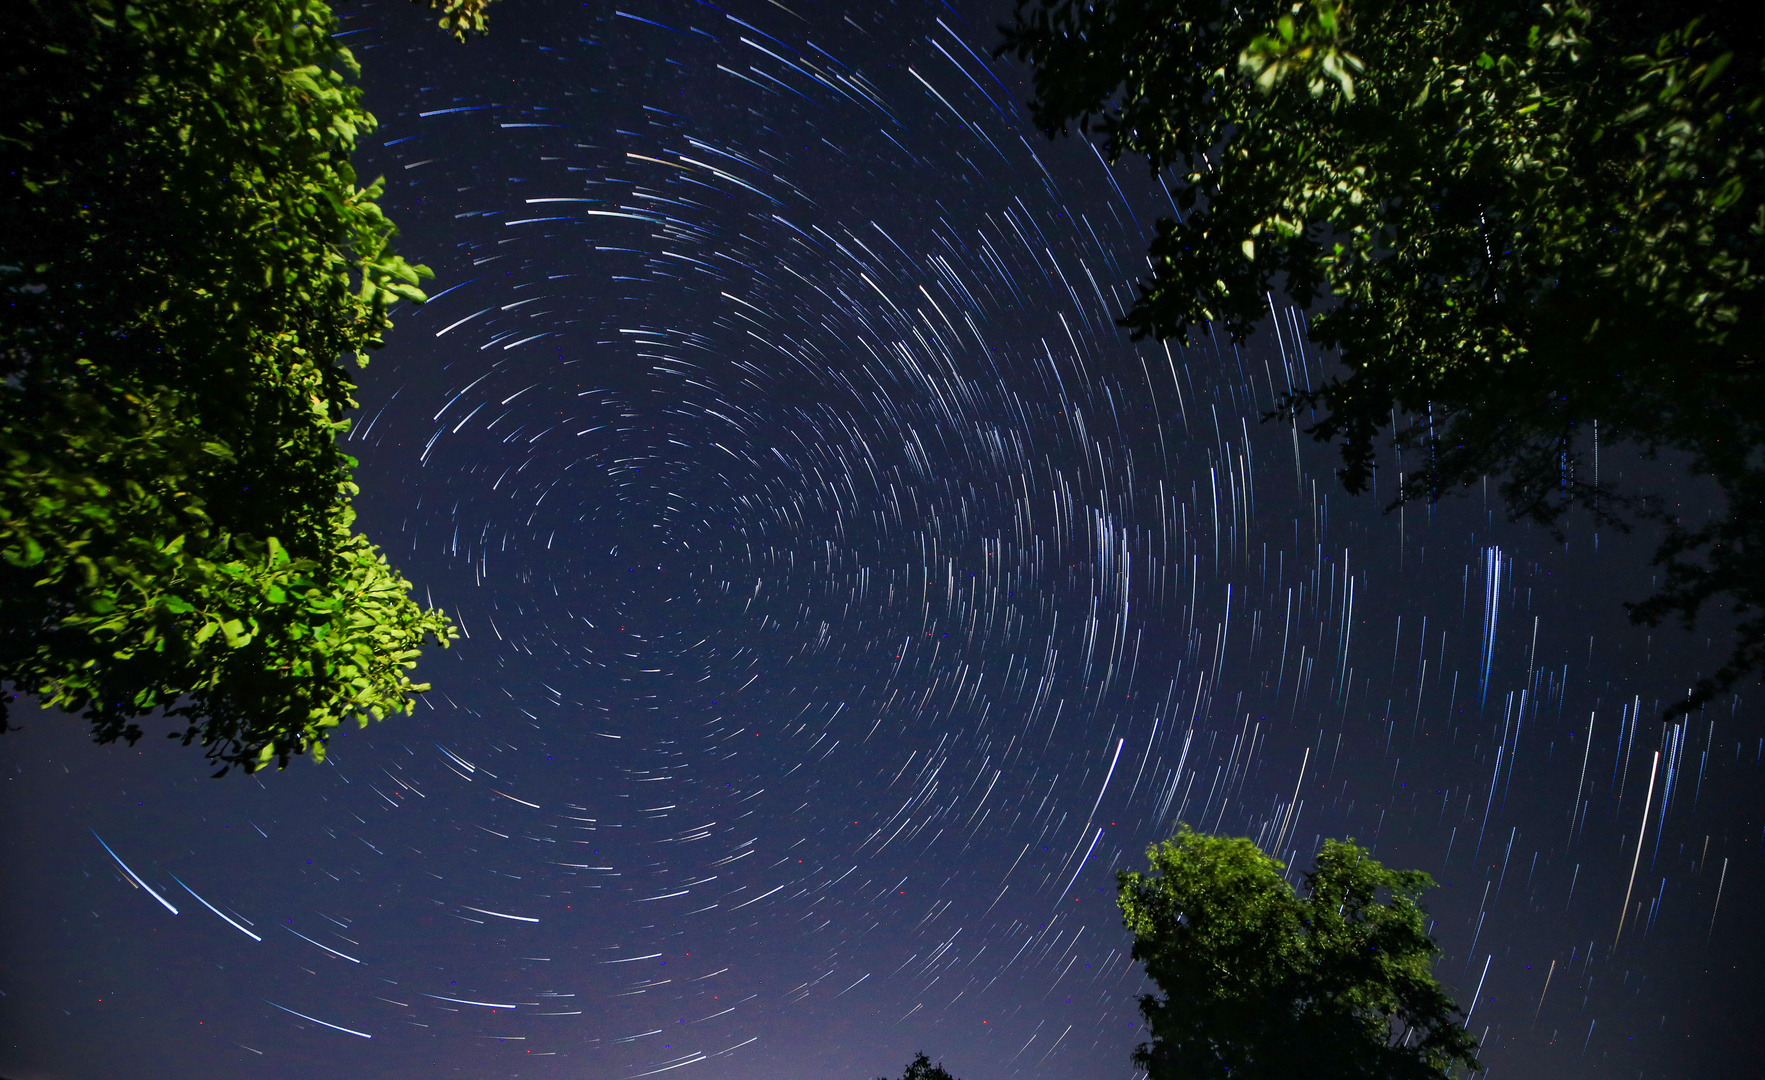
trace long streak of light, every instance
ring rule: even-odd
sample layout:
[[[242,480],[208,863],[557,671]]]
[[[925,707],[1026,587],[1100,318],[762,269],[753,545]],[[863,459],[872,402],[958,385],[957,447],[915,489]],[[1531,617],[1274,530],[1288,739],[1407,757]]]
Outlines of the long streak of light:
[[[130,878],[174,915],[179,914],[178,909],[174,906],[130,869],[100,836],[93,830],[89,829],[97,840]]]
[[[1616,949],[1621,938],[1629,908],[1629,903],[1640,858],[1640,854],[1647,831],[1649,809],[1652,802],[1653,787],[1660,759],[1660,752],[1655,750],[1652,754],[1651,771],[1648,792],[1645,802],[1633,865],[1621,911],[1620,923],[1614,938],[1613,950]]]

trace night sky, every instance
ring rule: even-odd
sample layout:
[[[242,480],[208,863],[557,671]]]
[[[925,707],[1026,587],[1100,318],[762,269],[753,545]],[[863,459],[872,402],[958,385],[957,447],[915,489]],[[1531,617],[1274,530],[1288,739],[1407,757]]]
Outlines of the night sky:
[[[492,36],[460,47],[403,2],[342,8],[379,129],[357,155],[363,177],[385,174],[403,252],[437,274],[361,379],[359,524],[469,636],[424,656],[418,712],[335,737],[325,764],[212,781],[199,752],[153,736],[134,748],[94,748],[78,723],[19,707],[0,747],[0,1076],[33,1077],[867,1078],[896,1073],[921,1048],[962,1077],[1130,1078],[1143,982],[1114,904],[1114,875],[1177,825],[1255,838],[1302,871],[1324,838],[1354,836],[1389,864],[1429,871],[1439,977],[1463,1004],[1493,1077],[1757,1076],[1762,732],[1755,683],[1672,725],[1662,708],[1727,653],[1721,627],[1632,629],[1620,605],[1649,591],[1651,540],[1570,523],[1565,541],[1505,521],[1491,492],[1383,513],[1402,460],[1385,453],[1380,496],[1341,494],[1331,451],[1262,416],[1288,387],[1315,386],[1330,370],[1279,293],[1249,342],[1133,343],[1117,327],[1168,194],[1139,162],[1109,167],[1083,140],[1046,141],[1025,119],[1025,72],[989,57],[1008,6],[912,1],[845,8],[800,0],[629,0],[630,6],[510,0],[492,8]],[[1694,512],[1708,503],[1667,464],[1604,448],[1602,482],[1653,485]]]

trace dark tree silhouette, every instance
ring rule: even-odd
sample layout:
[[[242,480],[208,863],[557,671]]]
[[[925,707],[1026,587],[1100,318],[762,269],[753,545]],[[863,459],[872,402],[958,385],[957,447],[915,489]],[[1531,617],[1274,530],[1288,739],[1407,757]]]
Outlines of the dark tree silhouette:
[[[907,1066],[900,1080],[957,1080],[940,1063],[933,1065],[925,1053],[921,1050]],[[892,1080],[887,1077],[880,1077],[876,1080]]]

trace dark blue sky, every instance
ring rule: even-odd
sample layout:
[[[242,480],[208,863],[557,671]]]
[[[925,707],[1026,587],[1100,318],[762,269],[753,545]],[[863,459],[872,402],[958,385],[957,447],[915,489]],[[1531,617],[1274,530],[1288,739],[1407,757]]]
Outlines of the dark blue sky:
[[[1046,142],[1024,120],[1022,72],[987,59],[1004,6],[635,0],[632,8],[511,0],[493,9],[493,36],[460,48],[403,3],[353,7],[346,23],[381,130],[363,140],[360,172],[385,175],[404,253],[435,268],[429,306],[407,310],[361,382],[361,526],[471,635],[421,664],[434,688],[415,713],[337,737],[326,764],[211,782],[198,753],[152,737],[133,749],[92,747],[74,722],[14,710],[25,729],[1,738],[0,1073],[8,1077],[877,1077],[923,1049],[965,1077],[1129,1077],[1143,983],[1113,904],[1113,875],[1182,821],[1274,844],[1302,869],[1324,837],[1354,836],[1390,863],[1432,872],[1442,980],[1468,1005],[1492,1076],[1746,1075],[1755,1043],[1761,731],[1752,689],[1665,727],[1660,706],[1727,651],[1721,632],[1630,629],[1619,604],[1647,593],[1649,540],[1571,528],[1566,543],[1504,523],[1480,493],[1398,514],[1336,490],[1329,451],[1259,418],[1278,393],[1328,374],[1280,296],[1249,343],[1135,344],[1115,328],[1167,196],[1137,163],[1109,168],[1081,141]],[[1681,497],[1669,468],[1618,452],[1601,471]]]

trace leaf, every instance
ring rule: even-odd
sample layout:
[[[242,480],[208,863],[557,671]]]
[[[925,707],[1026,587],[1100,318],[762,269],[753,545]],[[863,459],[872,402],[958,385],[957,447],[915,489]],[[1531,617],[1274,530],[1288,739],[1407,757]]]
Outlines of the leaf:
[[[1724,212],[1740,200],[1745,191],[1745,183],[1739,175],[1729,177],[1713,195],[1711,201],[1712,209],[1718,213]]]
[[[4,555],[7,562],[14,566],[22,568],[39,565],[44,559],[44,550],[34,538],[26,537],[20,546],[5,548]]]

